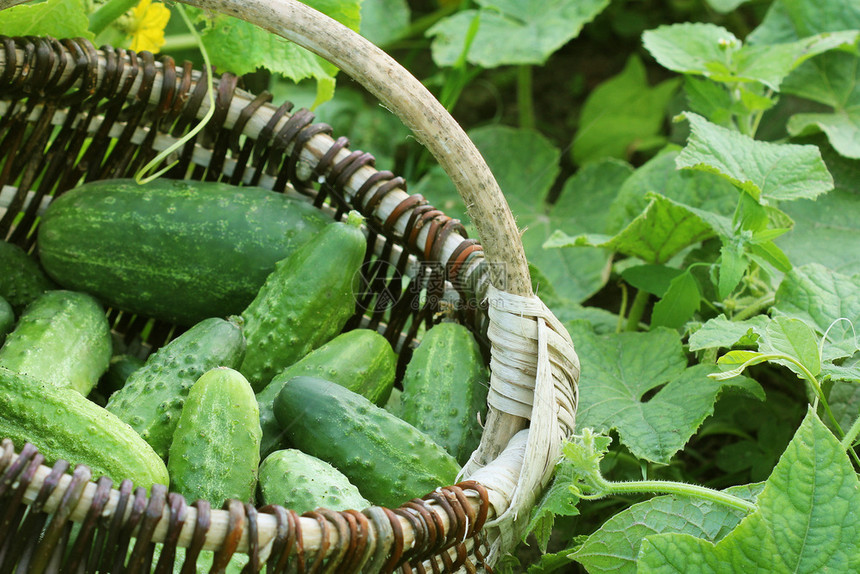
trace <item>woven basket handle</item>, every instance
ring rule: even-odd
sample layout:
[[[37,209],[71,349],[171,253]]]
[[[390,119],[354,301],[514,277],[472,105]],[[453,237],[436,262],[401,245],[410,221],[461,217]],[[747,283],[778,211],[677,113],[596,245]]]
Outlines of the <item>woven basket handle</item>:
[[[186,4],[238,17],[294,42],[326,59],[361,84],[399,118],[430,151],[449,176],[459,192],[478,231],[487,260],[491,263],[491,280],[497,289],[514,294],[527,296],[532,294],[528,265],[515,221],[503,194],[489,168],[474,145],[454,118],[417,79],[392,58],[363,37],[338,22],[295,0],[179,0]]]

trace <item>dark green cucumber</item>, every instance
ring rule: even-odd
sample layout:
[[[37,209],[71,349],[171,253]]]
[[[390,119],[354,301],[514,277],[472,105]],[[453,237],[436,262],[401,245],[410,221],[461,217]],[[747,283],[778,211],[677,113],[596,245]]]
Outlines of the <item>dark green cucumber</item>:
[[[237,187],[215,182],[194,182],[158,179],[143,186],[131,180],[92,181],[62,195],[50,204],[38,229],[39,259],[50,276],[65,287],[94,294],[109,306],[189,326],[207,318],[239,314],[248,305],[277,263],[314,237],[331,220],[309,204],[261,188]]]
[[[107,396],[109,396],[124,387],[126,382],[133,373],[144,366],[145,361],[139,357],[129,354],[120,354],[112,356],[108,369],[99,382],[99,390]]]
[[[254,498],[260,460],[259,447],[261,435],[257,402],[249,383],[239,372],[227,367],[219,367],[206,372],[191,388],[174,434],[174,438],[169,450],[168,467],[172,489],[190,500],[204,499],[219,507],[229,498],[251,503]]]
[[[19,450],[27,441],[34,444],[45,457],[48,465],[62,458],[73,464],[84,464],[90,467],[94,476],[106,475],[116,483],[128,478],[138,486],[149,488],[155,483],[168,485],[168,473],[163,461],[135,431],[112,414],[68,387],[58,387],[0,367],[0,437],[11,439]]]
[[[12,307],[16,314],[20,314],[24,309],[28,305],[44,292],[58,288],[56,284],[47,276],[36,260],[31,257],[19,246],[0,240],[0,294]]]
[[[360,228],[361,216],[352,211],[347,223],[335,222],[328,225],[313,241],[298,249],[293,255],[278,263],[256,297],[243,313],[247,343],[246,355],[240,370],[249,380],[256,392],[261,391],[275,375],[339,333],[355,310],[355,292],[367,245],[366,240]]]
[[[15,322],[15,315],[11,306],[4,297],[0,297],[0,345],[2,345],[8,333],[14,328]]]
[[[69,386],[86,397],[108,367],[112,351],[110,328],[103,308],[97,300],[88,294],[64,290],[56,290],[43,293],[26,308],[0,351],[0,365],[14,371],[26,374],[35,379],[59,386]]]
[[[288,440],[297,448],[329,463],[346,475],[365,497],[375,504],[394,507],[412,498],[423,496],[436,488],[453,482],[460,468],[454,458],[422,432],[359,395],[337,384],[311,377],[297,377],[288,382],[275,400],[275,415],[287,434]]]
[[[265,458],[259,469],[259,489],[263,504],[277,504],[301,514],[320,507],[332,510],[363,509],[371,505],[346,476],[326,462],[296,449],[285,449],[274,452]]]
[[[220,366],[236,368],[241,362],[245,347],[240,318],[232,317],[227,320],[216,318],[206,319],[186,331],[150,356],[143,367],[132,373],[122,389],[113,394],[108,401],[106,408],[133,427],[154,449],[162,458],[167,456],[175,428],[190,388],[205,372]]]
[[[395,379],[396,356],[387,340],[374,330],[356,329],[341,334],[282,371],[257,395],[263,436],[260,453],[265,457],[282,446],[283,433],[274,415],[273,408],[274,401],[280,391],[289,380],[300,375],[319,377],[334,382],[362,395],[378,405],[389,395]]]
[[[458,323],[444,322],[435,325],[425,333],[409,361],[402,382],[401,407],[398,414],[401,418],[428,434],[437,443],[442,446],[463,465],[479,444],[482,431],[477,414],[486,412],[486,404],[489,376],[477,343],[469,330]]]

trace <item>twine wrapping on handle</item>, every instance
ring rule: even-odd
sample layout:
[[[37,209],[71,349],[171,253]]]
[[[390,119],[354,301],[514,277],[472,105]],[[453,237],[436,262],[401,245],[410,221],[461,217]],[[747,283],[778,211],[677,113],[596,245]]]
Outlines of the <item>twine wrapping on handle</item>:
[[[504,453],[483,469],[475,452],[462,470],[462,475],[483,483],[492,492],[503,491],[502,500],[491,498],[498,516],[487,525],[499,530],[490,539],[492,543],[489,561],[494,562],[500,554],[517,543],[538,495],[548,483],[561,452],[561,445],[574,431],[578,392],[579,362],[569,335],[560,322],[536,296],[518,296],[490,287],[488,294],[490,325],[488,335],[492,344],[491,375],[488,403],[500,411],[532,420],[529,428],[514,436]]]

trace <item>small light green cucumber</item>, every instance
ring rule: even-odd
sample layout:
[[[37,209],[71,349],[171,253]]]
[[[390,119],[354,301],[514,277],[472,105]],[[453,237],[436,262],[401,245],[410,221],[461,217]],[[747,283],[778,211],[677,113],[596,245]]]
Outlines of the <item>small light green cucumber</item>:
[[[73,465],[84,464],[90,467],[94,477],[105,475],[118,484],[124,479],[129,478],[138,486],[149,488],[154,484],[168,484],[168,475],[164,462],[134,430],[115,416],[69,387],[58,387],[0,367],[0,437],[11,439],[19,450],[26,442],[33,443],[45,457],[47,465],[63,458]]]
[[[90,392],[108,367],[112,352],[112,343],[109,325],[103,308],[97,300],[88,294],[64,290],[56,290],[43,293],[27,307],[0,351],[0,366],[25,374],[40,381],[60,386],[69,386],[85,396]]]
[[[253,502],[255,493],[260,456],[259,451],[261,434],[257,401],[248,381],[235,369],[219,367],[206,372],[190,389],[169,449],[168,468],[171,480],[171,489],[191,500],[204,499],[219,508],[226,499],[236,499],[245,502]]]
[[[320,507],[332,510],[363,509],[371,505],[345,475],[326,462],[296,449],[285,449],[274,452],[265,458],[259,469],[259,489],[263,503],[281,505],[300,514]]]
[[[465,326],[451,322],[444,322],[435,325],[427,331],[409,361],[402,382],[403,391],[399,417],[428,434],[436,443],[442,446],[463,465],[479,444],[482,431],[478,417],[478,413],[485,414],[489,375],[477,343],[471,333]]]

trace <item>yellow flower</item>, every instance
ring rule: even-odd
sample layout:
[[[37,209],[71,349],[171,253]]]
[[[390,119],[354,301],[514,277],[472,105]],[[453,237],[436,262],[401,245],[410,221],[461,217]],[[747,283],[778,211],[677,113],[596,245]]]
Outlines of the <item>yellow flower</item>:
[[[133,20],[131,30],[132,36],[131,49],[137,52],[146,50],[156,54],[165,41],[164,31],[170,16],[170,10],[160,2],[154,3],[150,0],[143,0],[132,10]]]

